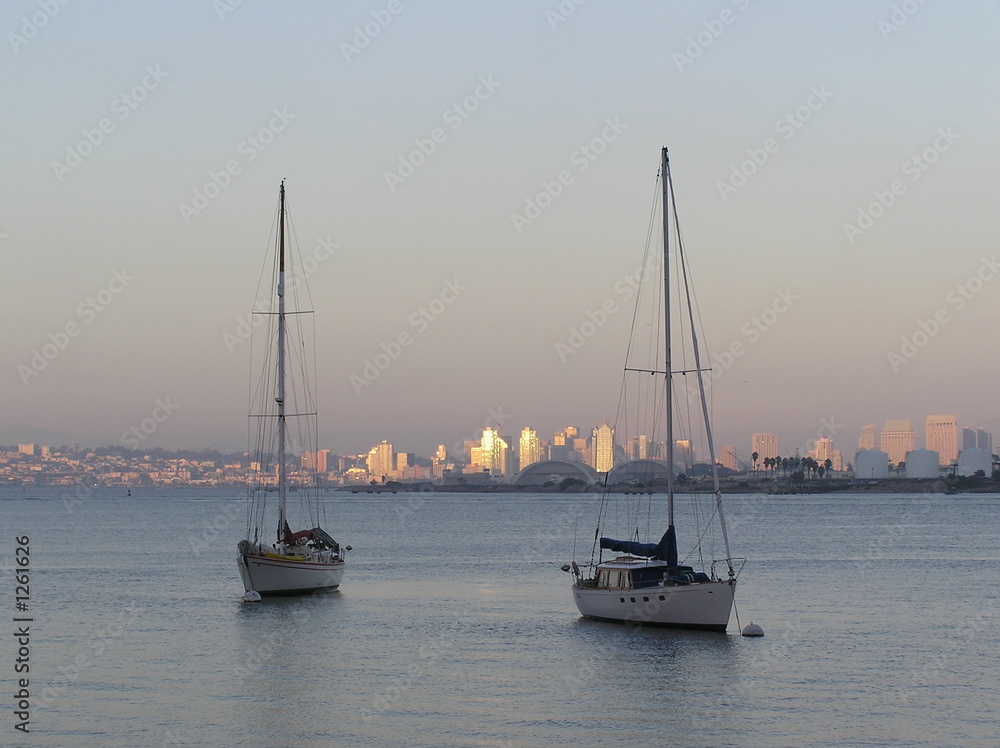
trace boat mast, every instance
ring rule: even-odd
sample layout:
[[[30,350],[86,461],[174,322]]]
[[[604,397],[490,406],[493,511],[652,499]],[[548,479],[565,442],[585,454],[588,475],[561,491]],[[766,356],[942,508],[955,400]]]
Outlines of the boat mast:
[[[730,577],[734,576],[729,543],[722,502],[722,495],[706,392],[700,357],[700,350],[688,279],[686,258],[679,238],[680,234],[675,195],[671,189],[670,196],[678,244],[677,249],[684,286],[694,361],[694,369],[698,382],[702,412],[709,452],[714,492],[726,554],[726,560]]]
[[[286,514],[285,473],[286,469],[285,460],[286,442],[285,426],[285,309],[284,286],[285,258],[285,188],[282,180],[279,193],[279,215],[278,280],[277,286],[278,308],[277,320],[278,324],[277,379],[277,395],[275,399],[277,406],[278,432],[278,458],[277,469],[279,522],[278,539],[283,551],[285,540]]]
[[[665,368],[666,384],[665,388],[666,424],[667,496],[668,504],[668,528],[674,528],[674,459],[671,356],[671,317],[669,275],[669,217],[668,213],[670,176],[668,150],[663,146],[661,153],[661,175],[663,198],[662,210],[663,228],[663,263],[665,326]]]

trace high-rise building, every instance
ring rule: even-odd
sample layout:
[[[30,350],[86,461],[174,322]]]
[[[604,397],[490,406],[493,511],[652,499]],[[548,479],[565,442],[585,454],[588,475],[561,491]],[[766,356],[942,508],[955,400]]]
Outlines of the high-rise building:
[[[887,420],[880,433],[880,449],[888,455],[889,462],[895,464],[905,462],[906,454],[916,448],[915,433],[909,420],[901,419]]]
[[[480,447],[479,464],[484,471],[488,471],[492,475],[504,475],[507,471],[507,454],[509,445],[498,432],[490,427],[483,429]]]
[[[829,458],[832,463],[833,453],[833,442],[831,438],[826,437],[817,438],[814,444],[814,449],[809,450],[809,456],[816,460],[821,466]]]
[[[871,451],[878,449],[877,436],[877,424],[871,424],[866,426],[862,427],[858,443],[858,451],[864,451],[866,450]]]
[[[992,434],[979,427],[976,431],[977,439],[976,447],[980,449],[984,449],[991,453],[993,452],[993,441]]]
[[[443,463],[447,461],[447,447],[443,444],[439,444],[436,450],[434,455],[433,462],[438,464]]]
[[[721,446],[719,458],[720,464],[724,467],[734,471],[740,469],[739,463],[736,456],[736,447],[731,445]]]
[[[940,465],[950,465],[957,462],[958,452],[958,429],[955,415],[933,415],[927,417],[925,427],[925,445],[927,449],[938,452]]]
[[[686,473],[690,473],[693,468],[695,460],[695,452],[690,439],[674,440],[674,465]]]
[[[393,445],[384,440],[379,444],[372,448],[368,454],[367,463],[368,472],[371,477],[379,480],[383,479],[393,471],[394,465],[394,450]]]
[[[529,465],[540,461],[541,457],[540,443],[536,431],[526,426],[522,431],[519,440],[519,447],[518,451],[519,459],[519,469],[523,469]]]
[[[604,419],[592,430],[593,467],[599,472],[608,472],[614,468],[614,426]]]
[[[18,453],[30,456],[34,456],[35,452],[35,444],[18,444]]]
[[[758,456],[757,464],[760,465],[765,458],[778,458],[778,437],[773,434],[760,432],[752,435],[751,448],[751,454],[755,452]]]
[[[970,428],[962,428],[962,449],[975,448],[978,446],[977,431]]]
[[[324,475],[328,471],[329,467],[329,458],[332,450],[327,449],[321,449],[316,454],[316,471]]]
[[[652,458],[651,451],[651,443],[647,435],[638,435],[627,440],[627,455],[629,460],[643,460]]]

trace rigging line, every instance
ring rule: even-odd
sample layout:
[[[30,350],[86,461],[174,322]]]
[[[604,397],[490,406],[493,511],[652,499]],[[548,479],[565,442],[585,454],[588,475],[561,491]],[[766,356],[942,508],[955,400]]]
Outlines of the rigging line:
[[[657,199],[661,176],[658,169],[657,178],[654,183],[653,197],[649,221],[646,234],[645,247],[639,273],[637,280],[642,279],[642,272],[647,266],[657,214]],[[639,309],[642,288],[645,284],[640,282],[636,294],[636,302],[634,307],[625,359],[626,365],[629,363],[633,339],[635,334],[635,327]]]
[[[731,553],[722,505],[722,497],[708,408],[700,359],[696,328],[692,311],[692,303],[690,291],[686,295],[691,328],[692,345],[698,379],[700,396],[705,425],[707,443],[709,448],[711,469],[717,509],[720,520],[720,526],[726,553],[727,559],[731,557]],[[671,200],[674,212],[675,231],[679,237],[680,231],[677,213],[675,196],[671,189]],[[688,277],[685,268],[686,262],[681,265],[684,275],[685,290],[689,288]],[[730,577],[734,572],[731,562],[727,561],[729,567]],[[683,254],[683,247],[679,242],[678,253]]]

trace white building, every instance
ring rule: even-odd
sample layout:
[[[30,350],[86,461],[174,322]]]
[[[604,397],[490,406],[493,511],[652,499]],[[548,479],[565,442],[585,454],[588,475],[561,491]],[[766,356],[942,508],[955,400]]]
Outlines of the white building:
[[[855,463],[855,477],[860,480],[867,479],[873,479],[888,478],[888,466],[889,458],[887,453],[877,450],[866,450],[857,453]]]
[[[940,456],[938,452],[926,449],[920,449],[909,452],[906,456],[906,465],[905,472],[907,478],[934,479],[940,477]]]
[[[963,449],[958,458],[958,474],[962,476],[972,476],[978,471],[982,470],[985,476],[989,477],[992,473],[992,454],[987,450],[976,448]]]

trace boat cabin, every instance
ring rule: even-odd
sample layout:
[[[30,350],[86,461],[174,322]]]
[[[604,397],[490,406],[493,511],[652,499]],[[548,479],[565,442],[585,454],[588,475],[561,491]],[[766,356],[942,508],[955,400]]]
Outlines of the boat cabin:
[[[664,562],[628,557],[621,557],[598,565],[594,586],[599,589],[617,590],[694,584],[713,581],[705,572],[696,572],[691,566],[682,566],[670,567]]]

